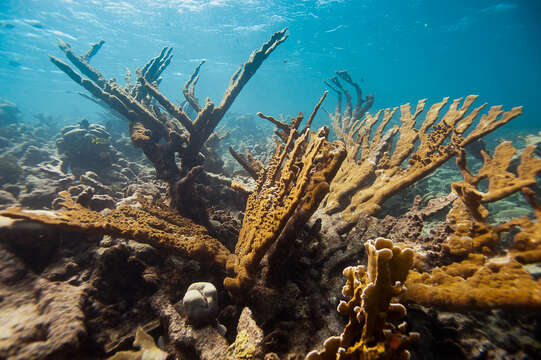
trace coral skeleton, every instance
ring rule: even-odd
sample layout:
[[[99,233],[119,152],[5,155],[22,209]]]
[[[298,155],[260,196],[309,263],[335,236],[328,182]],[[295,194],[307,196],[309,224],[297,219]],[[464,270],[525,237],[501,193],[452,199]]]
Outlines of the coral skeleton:
[[[323,82],[338,95],[337,104],[334,113],[328,113],[334,131],[338,139],[343,141],[352,125],[356,122],[361,120],[372,106],[375,99],[374,95],[370,94],[363,98],[362,94],[362,90],[358,83],[354,81],[346,70],[335,71],[337,75]],[[341,83],[339,78],[355,88],[356,98],[355,108],[353,107],[351,94]],[[342,109],[342,92],[346,98],[346,103],[343,112]]]

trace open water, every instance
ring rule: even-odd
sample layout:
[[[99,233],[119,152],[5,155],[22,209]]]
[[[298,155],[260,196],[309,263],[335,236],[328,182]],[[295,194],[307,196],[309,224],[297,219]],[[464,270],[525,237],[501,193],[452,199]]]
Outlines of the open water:
[[[507,127],[526,129],[536,132],[541,129],[538,85],[541,81],[541,25],[538,20],[541,9],[540,1],[526,0],[433,1],[429,0],[309,0],[287,1],[251,0],[156,0],[152,1],[68,0],[0,0],[0,97],[17,104],[25,120],[31,120],[33,114],[42,113],[60,118],[91,117],[100,108],[77,94],[81,89],[49,62],[47,55],[64,56],[55,44],[57,38],[69,43],[79,53],[86,52],[90,43],[103,39],[106,43],[91,63],[108,77],[123,78],[126,66],[132,70],[143,65],[164,46],[173,46],[174,59],[163,76],[162,91],[172,99],[181,100],[180,89],[200,60],[207,59],[196,92],[200,98],[220,99],[233,71],[275,31],[287,26],[291,36],[264,64],[242,92],[230,111],[246,113],[261,112],[290,115],[300,111],[309,112],[326,87],[322,81],[334,75],[335,70],[347,69],[367,93],[377,96],[373,110],[428,98],[431,104],[446,96],[453,98],[474,94],[480,94],[479,102],[487,102],[491,105],[503,104],[506,109],[524,104],[524,114]],[[319,113],[316,126],[328,122],[324,112]],[[335,99],[333,94],[324,106],[332,111]]]

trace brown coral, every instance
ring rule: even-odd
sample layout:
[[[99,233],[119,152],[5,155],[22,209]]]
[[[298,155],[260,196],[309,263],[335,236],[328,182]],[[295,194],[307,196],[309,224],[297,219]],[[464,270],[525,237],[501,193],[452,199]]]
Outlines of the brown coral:
[[[407,290],[400,299],[404,301],[409,301],[424,305],[457,310],[465,310],[499,308],[534,308],[539,309],[541,305],[541,280],[534,280],[529,272],[517,261],[509,257],[502,257],[489,259],[481,254],[470,254],[468,258],[461,262],[433,269],[431,273],[418,273],[411,270],[406,283]]]
[[[500,241],[500,235],[503,231],[507,231],[512,227],[520,226],[522,230],[520,234],[515,236],[515,248],[523,250],[533,250],[541,241],[541,227],[538,222],[534,223],[527,218],[514,219],[506,223],[494,226],[487,224],[488,210],[482,205],[502,199],[521,190],[534,209],[538,221],[541,213],[533,195],[533,191],[527,187],[536,185],[536,176],[541,170],[541,160],[533,155],[534,147],[530,146],[522,151],[516,175],[508,171],[513,157],[516,151],[511,142],[506,141],[498,145],[492,157],[483,151],[484,165],[474,177],[467,168],[465,153],[461,152],[457,159],[457,164],[464,177],[464,181],[451,184],[452,189],[459,197],[448,215],[448,221],[454,224],[455,231],[450,237],[445,246],[451,254],[463,256],[474,251],[490,252]],[[488,179],[488,191],[484,193],[478,190],[477,187],[482,179]]]
[[[492,157],[483,151],[484,164],[477,175],[472,175],[466,166],[465,153],[461,152],[457,159],[457,163],[464,177],[464,181],[452,184],[452,189],[458,196],[446,218],[454,230],[443,245],[447,252],[456,257],[468,257],[465,260],[434,269],[429,273],[419,273],[412,271],[406,283],[407,290],[403,296],[403,300],[429,305],[455,309],[504,308],[541,308],[541,280],[535,280],[521,264],[541,261],[541,205],[535,200],[533,191],[528,187],[536,183],[535,175],[541,171],[541,160],[533,155],[533,147],[528,147],[521,152],[521,160],[515,174],[509,171],[512,158],[516,151],[510,142],[502,142],[496,149]],[[517,218],[498,225],[493,225],[487,222],[489,213],[483,204],[499,200],[520,190],[534,210],[536,221],[527,217]],[[502,249],[502,234],[514,227],[521,229],[513,236],[513,243],[509,249]],[[476,188],[485,177],[488,181],[488,192],[481,192]],[[493,257],[502,251],[506,252],[501,256]]]
[[[325,95],[320,100],[302,131],[297,130],[302,118],[302,113],[288,125],[272,119],[273,123],[280,124],[279,136],[284,143],[277,140],[276,150],[267,167],[259,172],[257,188],[248,199],[245,215],[234,255],[229,257],[227,267],[230,277],[225,279],[224,285],[231,294],[238,294],[253,282],[262,259],[273,245],[278,249],[287,245],[280,243],[288,241],[289,235],[305,223],[317,208],[329,189],[329,185],[345,156],[345,149],[341,142],[330,143],[327,139],[329,129],[323,128],[316,133],[310,131],[309,126]]]
[[[419,336],[415,333],[406,335],[405,328],[407,324],[394,325],[404,318],[407,310],[401,304],[392,302],[403,290],[403,284],[413,263],[413,251],[409,249],[401,249],[393,244],[391,240],[379,238],[375,240],[369,240],[365,245],[368,255],[368,266],[347,267],[343,272],[346,279],[346,283],[342,291],[343,295],[349,298],[348,302],[341,301],[338,307],[338,312],[349,317],[349,321],[341,335],[327,339],[324,344],[324,350],[311,352],[306,356],[306,360],[368,359],[409,359],[409,353],[406,347]]]
[[[344,227],[353,226],[361,214],[375,214],[386,199],[426,176],[452,157],[462,148],[520,115],[523,110],[520,106],[504,113],[500,106],[492,106],[488,113],[482,116],[476,127],[469,134],[465,134],[485,104],[474,109],[468,114],[470,108],[477,96],[470,94],[459,108],[462,99],[454,100],[445,114],[437,122],[441,110],[448,103],[448,97],[432,106],[426,115],[425,120],[419,128],[414,128],[417,119],[424,109],[426,100],[419,101],[415,110],[412,114],[408,103],[400,107],[401,117],[401,126],[396,125],[385,131],[397,108],[381,110],[374,115],[367,114],[362,120],[354,122],[343,137],[349,154],[334,181],[324,204],[324,211],[328,216],[339,213]],[[397,134],[401,134],[394,145],[393,142]],[[376,124],[380,124],[373,132],[372,129]],[[407,159],[408,165],[403,165]]]
[[[59,194],[63,200],[62,205],[64,209],[58,212],[52,212],[44,213],[40,212],[24,211],[17,208],[11,208],[0,213],[2,216],[33,221],[70,230],[93,234],[106,234],[116,237],[132,239],[159,247],[173,249],[184,255],[190,256],[206,263],[225,267],[226,260],[230,253],[222,244],[208,234],[206,229],[179,215],[174,211],[160,204],[154,206],[139,199],[144,205],[142,209],[123,205],[106,215],[85,208],[73,200],[66,191]]]

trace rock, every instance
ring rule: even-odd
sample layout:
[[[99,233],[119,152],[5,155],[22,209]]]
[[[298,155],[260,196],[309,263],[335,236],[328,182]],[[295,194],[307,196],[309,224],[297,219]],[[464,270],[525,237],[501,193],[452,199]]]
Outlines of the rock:
[[[56,143],[58,153],[62,155],[65,163],[64,166],[65,170],[71,169],[72,173],[78,176],[88,170],[100,172],[110,168],[114,161],[115,155],[110,143],[110,135],[103,125],[95,124],[90,124],[82,122],[77,126],[68,126],[61,130],[61,136]]]
[[[156,249],[152,246],[148,244],[138,242],[133,240],[128,240],[128,247],[130,247],[134,253],[136,258],[139,259],[148,265],[154,265],[159,263],[162,258],[160,256]]]
[[[6,208],[10,206],[13,206],[17,201],[15,197],[9,192],[4,190],[0,190],[0,208]]]
[[[62,171],[61,166],[61,161],[58,159],[53,159],[53,160],[38,164],[38,169],[44,176],[58,180],[70,178],[73,180],[74,179],[72,175],[67,175]]]
[[[182,311],[193,325],[198,327],[216,322],[216,318],[218,311],[218,305],[217,290],[213,284],[206,282],[197,282],[190,285],[187,290],[182,301]]]
[[[0,185],[11,183],[16,183],[23,172],[23,170],[18,164],[17,160],[14,156],[9,154],[4,155],[0,156]]]
[[[237,336],[233,344],[229,345],[226,340],[221,334],[222,329],[218,326],[207,326],[200,328],[194,328],[191,324],[187,323],[185,318],[181,315],[169,301],[163,292],[159,290],[153,296],[151,304],[154,311],[158,313],[167,330],[167,337],[174,346],[175,349],[182,349],[179,357],[183,359],[194,358],[205,360],[211,360],[220,359],[227,360],[250,359],[258,359],[262,358],[263,331],[257,325],[253,319],[252,314],[249,308],[244,308],[240,317],[237,329]]]
[[[79,179],[81,183],[81,184],[89,186],[93,188],[96,192],[101,192],[99,193],[110,195],[114,195],[113,191],[110,188],[99,181],[99,177],[96,173],[91,171],[87,171],[85,174],[81,175]]]
[[[29,166],[34,166],[40,163],[45,161],[50,160],[51,157],[48,151],[39,148],[35,146],[29,146],[23,156],[21,160],[22,165]]]
[[[146,360],[164,360],[167,358],[168,354],[159,348],[155,343],[154,339],[148,333],[147,334],[141,326],[137,330],[135,338],[133,345],[137,347],[141,347],[139,351],[120,351],[113,356],[107,359],[110,360],[139,360],[137,359]]]
[[[47,266],[57,250],[61,240],[56,231],[44,225],[35,222],[23,220],[14,220],[0,216],[0,243],[13,252],[32,270],[39,273]]]
[[[182,349],[187,353],[182,353],[180,358],[193,358],[195,353],[197,358],[203,360],[208,360],[223,359],[228,347],[227,341],[214,326],[207,326],[197,329],[188,324],[185,318],[181,316],[175,308],[169,301],[163,292],[160,290],[153,296],[151,304],[154,311],[158,313],[167,330],[169,340],[174,344],[175,348]]]
[[[100,211],[107,208],[110,209],[114,209],[116,205],[116,201],[110,196],[108,195],[93,195],[91,199],[90,200],[89,205],[90,209],[97,211]]]
[[[34,188],[31,192],[22,194],[20,197],[20,201],[22,206],[35,209],[50,208],[52,207],[52,201],[56,198],[57,194],[57,189],[49,184],[41,187]]]
[[[533,134],[530,134],[525,137],[525,145],[528,146],[535,146],[535,153],[539,156],[541,156],[541,132],[537,132],[539,133],[537,135]]]
[[[263,353],[263,349],[262,347],[264,335],[263,331],[257,325],[254,319],[253,319],[251,310],[247,307],[242,310],[237,329],[237,336],[234,343],[229,348],[228,346],[227,358],[234,359],[258,359],[262,357]]]
[[[7,184],[3,186],[2,189],[12,194],[15,198],[18,197],[21,192],[21,186],[20,186],[16,184]]]
[[[86,333],[82,308],[84,288],[62,283],[54,283],[42,278],[38,278],[30,272],[26,272],[23,264],[5,249],[0,249],[0,257],[2,261],[2,268],[0,272],[0,296],[3,300],[0,304],[0,358],[12,360],[53,359],[69,359],[78,348]],[[13,281],[14,276],[18,276],[18,281]]]
[[[0,149],[4,149],[10,146],[11,144],[10,140],[4,137],[0,137]]]
[[[476,311],[461,313],[430,309],[417,305],[409,304],[408,309],[408,319],[413,331],[420,332],[422,341],[412,348],[412,358],[457,359],[532,359],[538,358],[530,354],[540,354],[541,347],[531,330],[537,327],[536,315],[508,310]]]

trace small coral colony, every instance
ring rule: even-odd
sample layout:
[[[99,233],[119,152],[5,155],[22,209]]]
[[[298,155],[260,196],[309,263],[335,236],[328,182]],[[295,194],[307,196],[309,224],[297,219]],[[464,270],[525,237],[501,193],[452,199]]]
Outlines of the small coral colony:
[[[106,77],[89,63],[105,42],[93,43],[87,53],[79,54],[63,41],[58,44],[68,62],[50,55],[51,63],[87,91],[84,95],[99,105],[129,132],[125,141],[112,140],[112,127],[84,122],[63,128],[56,143],[58,156],[35,164],[41,174],[57,181],[47,211],[36,211],[32,196],[25,202],[16,199],[0,213],[7,233],[6,249],[16,255],[23,251],[14,238],[37,236],[21,224],[33,224],[50,237],[77,236],[91,251],[84,261],[79,249],[59,250],[62,245],[46,247],[51,254],[27,282],[51,284],[49,305],[61,306],[60,298],[71,288],[81,289],[70,326],[59,318],[43,320],[47,325],[40,347],[12,331],[15,345],[0,345],[0,352],[9,359],[52,357],[65,353],[122,359],[213,359],[381,359],[438,358],[438,346],[449,354],[439,358],[463,358],[476,355],[458,335],[433,330],[442,324],[443,313],[489,318],[504,308],[518,314],[541,308],[541,286],[536,265],[541,263],[541,205],[536,177],[541,170],[540,143],[532,136],[520,150],[507,140],[490,149],[482,139],[522,114],[522,107],[475,105],[477,94],[454,100],[447,98],[429,105],[426,100],[371,112],[375,96],[366,94],[345,69],[324,83],[338,99],[334,112],[328,112],[329,125],[313,130],[312,123],[329,93],[323,94],[307,118],[302,113],[287,119],[257,113],[276,127],[273,140],[256,147],[235,139],[235,129],[221,135],[217,127],[244,86],[288,35],[285,29],[275,33],[233,74],[221,101],[200,103],[194,91],[204,61],[199,64],[183,88],[184,102],[177,106],[159,90],[161,78],[172,59],[172,48],[166,48],[135,72],[135,82],[129,71],[124,85]],[[520,345],[513,350],[486,335],[477,341],[485,343],[486,354],[529,354],[540,349],[538,344]],[[53,279],[48,269],[66,267],[67,257],[75,270]],[[105,300],[103,292],[116,281],[125,290]],[[501,218],[498,212],[520,206],[524,211]],[[234,171],[226,171],[221,156],[237,162]],[[398,201],[412,205],[400,213],[391,210]],[[106,270],[124,269],[124,282]],[[439,177],[443,191],[431,190],[430,183]],[[6,154],[1,161],[25,172]],[[229,155],[221,151],[229,140]]]

